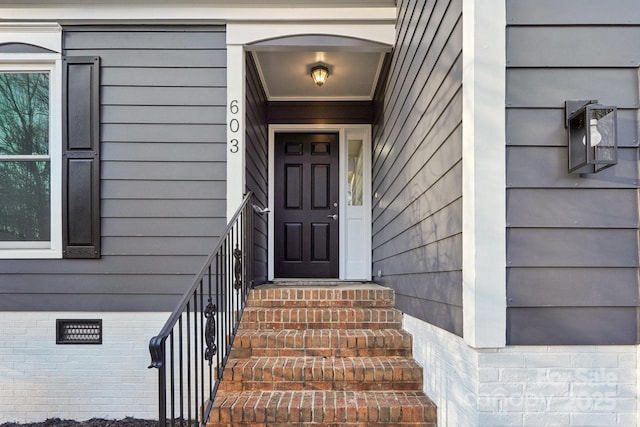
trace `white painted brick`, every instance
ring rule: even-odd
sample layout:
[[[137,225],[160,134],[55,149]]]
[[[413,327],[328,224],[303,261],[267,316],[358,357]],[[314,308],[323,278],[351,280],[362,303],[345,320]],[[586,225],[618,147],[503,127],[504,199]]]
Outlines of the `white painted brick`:
[[[587,413],[589,414],[581,413],[574,413],[570,415],[570,422],[569,426],[578,426],[582,427],[587,426],[614,426],[617,422],[615,414],[599,414]]]
[[[523,422],[523,426],[530,427],[567,427],[570,422],[570,415],[567,413],[559,413],[536,413],[524,414]]]
[[[535,413],[544,412],[548,410],[548,400],[544,398],[523,395],[521,396],[512,396],[505,399],[501,402],[501,410],[504,412]]]
[[[551,400],[549,406],[549,410],[553,412],[557,411],[561,412],[582,413],[590,412],[597,413],[596,406],[596,399],[592,396],[587,395],[583,396],[572,396],[564,398],[559,398]]]
[[[595,351],[599,353],[614,353],[619,355],[622,354],[634,354],[637,352],[633,348],[633,346],[619,345],[608,345],[604,346],[596,346]]]
[[[552,347],[548,346],[508,346],[508,347],[497,349],[501,353],[515,353],[519,354],[540,353],[547,353],[551,351]],[[556,347],[553,347],[555,353]],[[479,351],[484,351],[483,349]]]
[[[505,368],[499,370],[499,377],[500,381],[513,382],[529,382],[536,381],[539,376],[539,372],[537,369],[521,368]]]
[[[549,397],[559,397],[568,396],[569,394],[570,385],[568,383],[554,382],[530,382],[525,384],[525,394],[530,395],[542,396]]]
[[[0,368],[4,390],[10,389],[9,398],[1,394],[0,424],[6,421],[34,422],[53,417],[70,418],[81,420],[95,417],[120,418],[128,415],[143,418],[157,418],[155,405],[141,404],[142,399],[148,400],[149,395],[155,396],[157,387],[157,371],[145,369],[149,362],[148,341],[162,326],[168,314],[158,313],[99,313],[89,317],[84,313],[25,313],[1,313],[0,318],[0,328],[3,332],[0,345],[3,362]],[[55,318],[103,318],[104,335],[103,346],[65,346],[55,345]],[[133,318],[140,318],[135,322],[146,327],[111,329],[109,320],[114,318],[123,323]],[[14,333],[6,340],[4,330]]]
[[[558,367],[560,368],[555,368],[539,369],[538,371],[537,382],[564,383],[571,383],[577,381],[585,381],[590,377],[594,376],[594,369],[580,369],[580,370],[568,367],[564,368]]]
[[[623,398],[630,398],[637,397],[638,391],[638,386],[635,384],[617,384],[616,387],[616,392],[618,397]]]
[[[573,356],[572,366],[579,368],[616,368],[618,365],[618,358],[617,354],[613,353],[588,353],[584,354],[578,354]]]
[[[509,427],[518,426],[522,425],[523,421],[523,415],[518,413],[480,413],[478,419],[478,427]]]
[[[525,384],[523,383],[492,382],[484,382],[479,384],[478,389],[478,393],[481,395],[497,396],[502,396],[523,395],[524,391]]]
[[[638,415],[635,411],[631,413],[621,414],[617,414],[617,420],[616,427],[620,427],[635,426],[637,422],[637,419]]]
[[[473,349],[465,346],[463,340],[414,318],[407,329],[414,334],[414,355],[429,374],[425,374],[425,390],[438,406],[439,426],[551,426],[555,425],[576,426],[606,425],[631,427],[638,426],[638,346],[512,346],[502,349]]]
[[[498,368],[479,368],[478,371],[478,380],[481,382],[494,382],[498,381],[499,377],[499,372]]]
[[[610,406],[614,412],[618,413],[633,412],[637,411],[637,398],[614,398],[610,405],[606,399],[600,400],[596,403],[596,408],[601,409],[605,409]]]
[[[469,396],[469,400],[476,400],[476,407],[479,412],[500,412],[502,403],[500,399],[494,396],[490,395],[485,395],[481,394],[478,396]]]
[[[637,368],[637,355],[634,353],[624,353],[618,355],[618,367],[620,368],[634,370]]]
[[[527,354],[524,356],[525,362],[525,367],[530,368],[550,368],[559,367],[570,366],[571,360],[571,355],[567,354],[563,354],[549,353],[541,354],[535,353],[537,354]]]
[[[565,352],[573,354],[584,354],[597,353],[599,348],[603,348],[606,347],[594,345],[574,346],[567,345],[563,346],[553,346],[555,352],[556,348],[558,351]]]
[[[478,375],[477,368],[477,356],[474,351],[466,346],[460,338],[410,316],[404,315],[404,327],[413,335],[414,351],[414,357],[425,370],[425,391],[438,407],[438,421],[440,426],[472,426],[477,425],[477,399],[475,389]]]
[[[631,378],[635,375],[635,370],[629,370],[614,368],[577,368],[573,370],[574,374],[570,381],[575,382],[582,382],[606,384],[617,384],[623,382],[627,378]]]
[[[520,354],[498,353],[483,353],[485,352],[479,354],[478,360],[480,365],[487,367],[507,368],[511,367],[516,368],[525,368],[525,360],[524,355]]]

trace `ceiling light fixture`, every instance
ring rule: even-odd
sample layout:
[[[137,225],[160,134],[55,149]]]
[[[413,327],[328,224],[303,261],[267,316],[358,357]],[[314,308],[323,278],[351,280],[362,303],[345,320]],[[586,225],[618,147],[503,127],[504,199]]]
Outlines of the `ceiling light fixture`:
[[[323,86],[323,85],[329,76],[329,69],[325,66],[321,65],[317,65],[311,69],[311,76],[316,85]]]

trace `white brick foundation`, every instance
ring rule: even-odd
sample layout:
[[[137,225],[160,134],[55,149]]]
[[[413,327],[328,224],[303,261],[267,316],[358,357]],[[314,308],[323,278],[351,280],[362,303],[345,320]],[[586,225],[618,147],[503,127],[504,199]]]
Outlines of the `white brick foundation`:
[[[403,327],[414,336],[414,358],[424,367],[425,391],[438,407],[438,426],[478,426],[482,427],[517,426],[640,426],[638,419],[638,361],[639,353],[638,346],[513,346],[497,349],[475,349],[467,346],[461,338],[405,314]]]
[[[129,416],[148,419],[157,419],[157,370],[147,369],[150,359],[148,348],[149,339],[158,332],[168,317],[167,313],[84,313],[50,312],[3,312],[0,316],[0,422],[36,422],[55,417],[66,419],[84,420],[96,417],[112,419],[117,419]],[[103,345],[56,345],[56,319],[78,319],[103,318]]]

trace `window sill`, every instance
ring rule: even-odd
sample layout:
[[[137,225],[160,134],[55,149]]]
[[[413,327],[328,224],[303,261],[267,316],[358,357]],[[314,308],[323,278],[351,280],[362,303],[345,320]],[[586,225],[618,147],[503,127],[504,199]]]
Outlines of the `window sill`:
[[[60,249],[39,248],[27,249],[22,248],[16,249],[0,248],[0,259],[62,259],[62,250]]]

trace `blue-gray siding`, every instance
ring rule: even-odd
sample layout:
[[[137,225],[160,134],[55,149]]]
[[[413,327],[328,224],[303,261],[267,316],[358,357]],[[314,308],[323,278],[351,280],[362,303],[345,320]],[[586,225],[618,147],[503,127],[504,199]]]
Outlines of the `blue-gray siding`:
[[[247,189],[254,193],[256,202],[260,207],[268,207],[268,136],[267,115],[267,101],[252,54],[248,53],[246,67],[246,181]],[[254,254],[255,261],[254,268],[256,284],[265,283],[268,279],[268,227],[266,215],[256,215],[254,238],[255,239]]]
[[[462,335],[462,196],[461,141],[462,97],[461,92],[462,70],[462,2],[458,0],[416,1],[407,0],[398,3],[397,39],[384,89],[378,92],[375,105],[383,107],[382,113],[377,113],[373,133],[373,169],[372,252],[374,281],[395,288],[398,307],[405,312],[456,334]]]
[[[101,92],[102,202],[102,258],[97,260],[0,260],[0,310],[120,310],[125,311],[154,310],[171,310],[214,245],[226,222],[226,125],[226,59],[224,27],[121,27],[67,27],[64,31],[64,54],[71,56],[99,56],[101,60]]]
[[[509,344],[632,344],[638,341],[638,110],[639,104],[638,67],[640,63],[640,9],[636,0],[617,0],[599,3],[595,2],[542,0],[530,2],[507,0],[507,221],[508,225],[507,240],[507,339]],[[566,132],[563,125],[564,100],[597,99],[602,103],[619,107],[619,165],[594,175],[582,176],[567,173]]]

